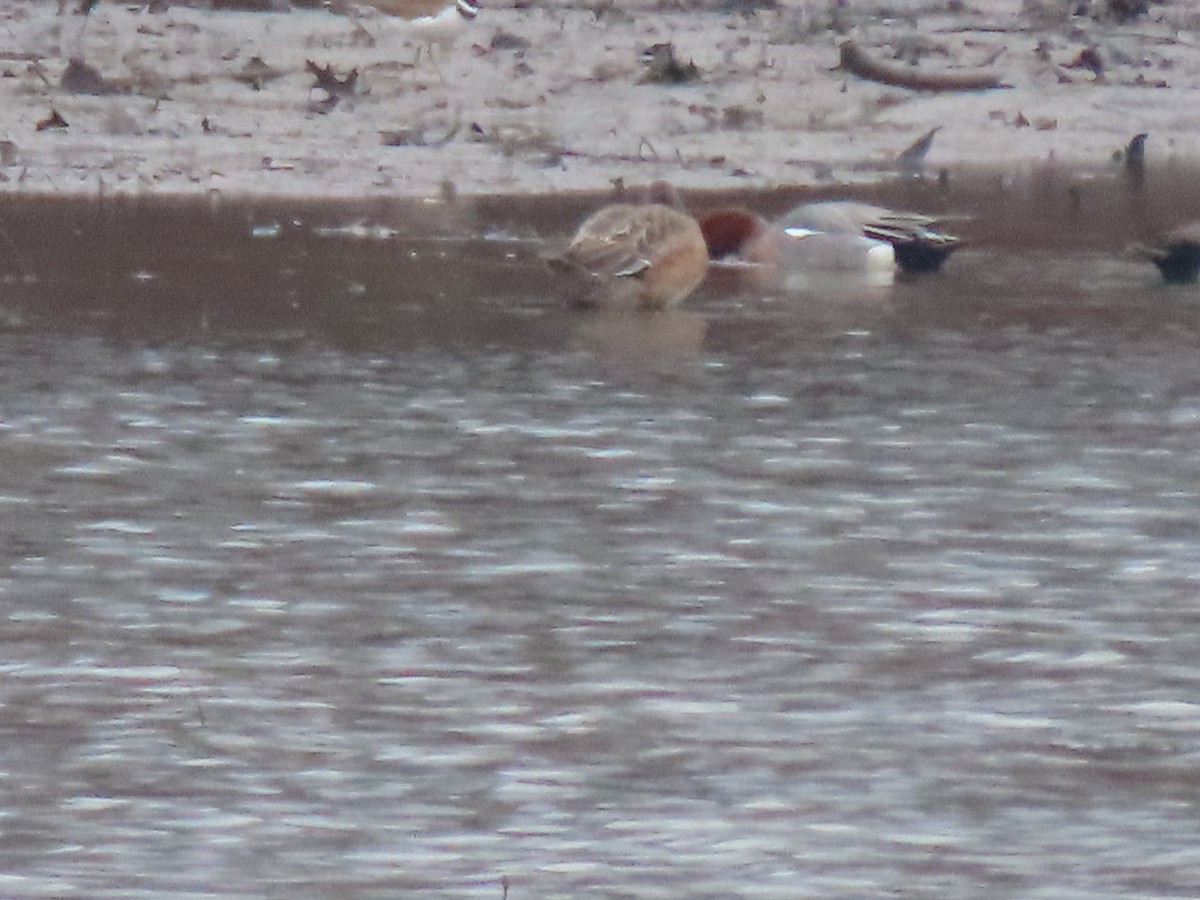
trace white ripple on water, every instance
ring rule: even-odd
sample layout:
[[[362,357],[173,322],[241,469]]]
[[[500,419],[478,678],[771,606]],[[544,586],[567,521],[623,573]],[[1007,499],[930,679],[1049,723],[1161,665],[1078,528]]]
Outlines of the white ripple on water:
[[[1200,704],[1188,701],[1170,700],[1172,701],[1147,701],[1131,704],[1129,708],[1134,714],[1142,716],[1155,723],[1157,727],[1169,727],[1175,730],[1191,732],[1200,731]]]
[[[101,459],[90,462],[66,465],[57,468],[53,471],[60,476],[84,480],[109,481],[119,478],[134,469],[143,467],[145,463],[132,457],[119,454],[107,454]]]
[[[292,488],[296,493],[307,498],[324,501],[346,501],[359,500],[378,492],[379,486],[374,482],[354,479],[314,478],[295,483]]]
[[[483,580],[526,577],[564,575],[587,571],[587,564],[578,557],[548,553],[544,554],[533,553],[516,559],[506,558],[487,563],[476,563],[465,566],[461,571],[465,578]]]
[[[155,533],[155,527],[150,524],[128,520],[112,519],[106,519],[81,526],[81,528],[88,531],[108,533],[117,535],[148,536]]]
[[[206,602],[213,596],[208,589],[196,589],[163,587],[155,591],[156,600],[166,603],[189,604]]]
[[[89,892],[82,886],[85,882],[76,881],[67,877],[55,876],[21,875],[0,873],[0,892],[11,897],[34,898],[43,897],[60,899],[64,897],[83,896]]]

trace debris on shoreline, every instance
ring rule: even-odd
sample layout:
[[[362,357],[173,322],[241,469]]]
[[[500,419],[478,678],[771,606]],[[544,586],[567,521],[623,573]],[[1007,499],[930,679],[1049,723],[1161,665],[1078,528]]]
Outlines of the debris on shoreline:
[[[920,91],[939,92],[973,91],[1012,88],[999,75],[986,71],[922,71],[910,66],[891,65],[873,58],[854,41],[845,41],[840,47],[840,63],[839,68],[866,79],[886,84]]]

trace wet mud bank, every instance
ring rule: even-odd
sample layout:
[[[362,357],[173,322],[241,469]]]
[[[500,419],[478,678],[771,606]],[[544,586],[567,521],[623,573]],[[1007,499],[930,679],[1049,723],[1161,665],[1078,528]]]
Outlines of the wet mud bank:
[[[1114,4],[1038,0],[932,4],[918,0],[840,4],[805,2],[512,2],[489,3],[431,63],[411,31],[386,15],[355,21],[308,3],[259,14],[170,4],[95,3],[89,16],[55,15],[56,3],[13,1],[0,10],[0,192],[62,195],[219,193],[225,196],[435,197],[449,187],[466,195],[602,190],[617,178],[633,183],[665,178],[688,190],[751,190],[872,180],[914,164],[902,154],[924,135],[937,134],[920,161],[928,172],[968,166],[1101,165],[1135,133],[1148,132],[1147,161],[1158,166],[1194,159],[1200,146],[1200,52],[1191,38],[1200,18],[1190,2],[1148,3],[1141,14],[1114,15]]]

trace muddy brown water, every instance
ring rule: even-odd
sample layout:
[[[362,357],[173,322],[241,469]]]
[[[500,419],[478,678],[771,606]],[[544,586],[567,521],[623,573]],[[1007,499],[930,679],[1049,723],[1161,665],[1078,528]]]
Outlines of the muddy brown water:
[[[1126,181],[1053,174],[879,186],[880,199],[955,215],[970,244],[937,275],[864,296],[703,288],[681,312],[616,318],[567,311],[538,258],[595,199],[481,201],[448,211],[394,204],[196,204],[6,200],[0,317],[0,896],[72,898],[471,897],[545,897],[728,898],[1196,896],[1200,865],[1200,290],[1168,287],[1120,249],[1152,224],[1200,213],[1184,179]],[[771,212],[794,197],[744,197]]]

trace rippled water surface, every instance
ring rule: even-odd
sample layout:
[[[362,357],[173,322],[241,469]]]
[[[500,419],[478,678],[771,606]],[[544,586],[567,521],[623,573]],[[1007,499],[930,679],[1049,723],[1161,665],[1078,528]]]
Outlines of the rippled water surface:
[[[377,211],[243,209],[214,213],[36,204],[9,213],[0,341],[0,895],[16,897],[290,898],[499,897],[524,898],[1191,897],[1200,883],[1200,292],[1164,287],[1102,230],[1052,248],[1038,244],[1010,209],[992,244],[984,226],[941,275],[869,295],[766,294],[706,286],[681,313],[617,318],[566,311],[536,257],[577,210],[539,230],[514,212],[461,223],[467,242]]]

